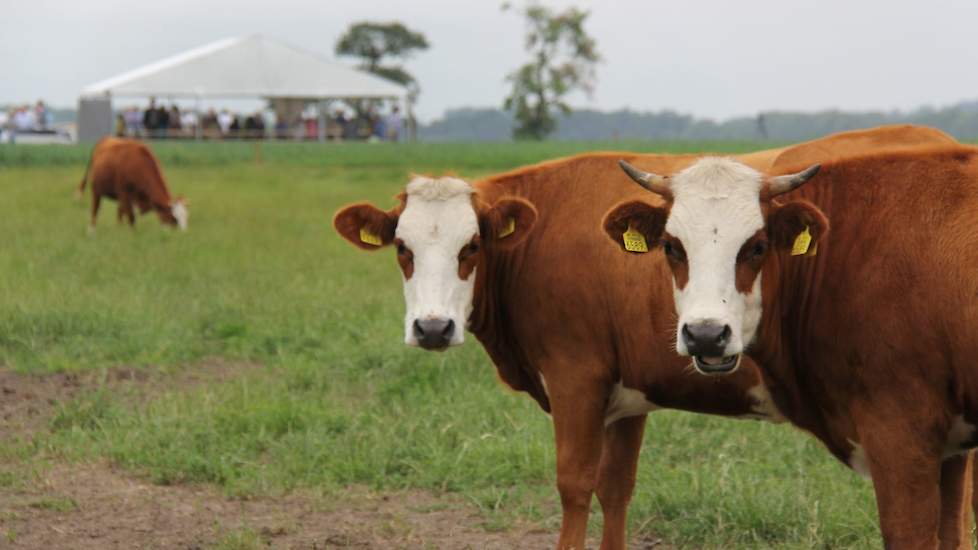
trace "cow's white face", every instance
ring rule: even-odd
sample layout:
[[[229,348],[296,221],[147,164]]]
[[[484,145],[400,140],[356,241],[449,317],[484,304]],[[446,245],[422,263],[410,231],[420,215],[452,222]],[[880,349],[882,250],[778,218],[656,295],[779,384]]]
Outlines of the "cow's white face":
[[[400,206],[386,212],[366,203],[352,204],[340,210],[333,219],[333,226],[339,234],[360,249],[375,250],[394,245],[402,275],[406,309],[404,327],[406,344],[433,350],[440,350],[463,343],[465,326],[473,309],[476,273],[480,263],[496,253],[512,250],[522,242],[535,222],[537,211],[531,203],[519,197],[501,196],[491,205],[486,204],[469,183],[453,177],[432,178],[415,177],[407,186]]]
[[[406,188],[406,203],[397,223],[394,242],[402,270],[406,308],[405,325],[405,342],[410,345],[436,349],[463,343],[465,323],[472,309],[475,275],[475,267],[466,268],[466,264],[473,260],[480,247],[479,225],[472,195],[474,191],[468,183],[456,178],[432,179],[417,176]]]
[[[808,238],[800,255],[827,230],[827,220],[815,206],[805,201],[790,202],[784,205],[771,202],[771,198],[795,189],[819,171],[817,165],[799,173],[768,178],[747,166],[728,158],[704,158],[670,178],[643,172],[625,163],[621,164],[628,175],[641,185],[667,199],[665,206],[655,206],[643,201],[627,201],[614,207],[605,217],[604,227],[609,236],[621,245],[624,237],[634,240],[638,234],[653,246],[661,245],[673,274],[674,301],[678,318],[676,347],[679,354],[693,356],[695,369],[708,374],[732,373],[740,365],[740,355],[755,338],[762,316],[762,269],[771,249],[795,251],[792,242],[803,232]]]
[[[178,228],[184,231],[187,229],[189,217],[189,211],[184,201],[179,199],[174,201],[171,207],[171,213],[176,220]]]
[[[767,240],[762,230],[765,224],[759,198],[763,177],[753,169],[729,159],[707,158],[672,177],[670,186],[674,199],[663,237],[663,246],[674,269],[674,293],[678,322],[677,350],[681,355],[696,355],[696,366],[706,371],[716,367],[736,367],[744,347],[752,341],[761,317],[760,272],[745,265],[766,251]]]

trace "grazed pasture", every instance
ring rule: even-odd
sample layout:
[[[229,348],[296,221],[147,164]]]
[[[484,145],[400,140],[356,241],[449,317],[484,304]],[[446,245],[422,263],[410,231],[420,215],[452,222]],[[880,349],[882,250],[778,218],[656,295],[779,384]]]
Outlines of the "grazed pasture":
[[[743,152],[763,146],[749,143],[568,143],[464,145],[312,145],[228,143],[156,145],[172,190],[191,199],[190,231],[182,235],[163,229],[154,218],[140,218],[135,231],[115,225],[114,202],[104,207],[95,237],[85,235],[88,203],[73,198],[88,153],[85,147],[0,147],[0,240],[0,371],[20,381],[10,393],[0,392],[0,423],[0,544],[25,540],[25,518],[67,516],[95,504],[43,494],[44,480],[72,471],[90,472],[94,464],[162,491],[205,491],[224,502],[307,498],[341,507],[358,491],[373,495],[417,495],[422,508],[470,507],[468,518],[487,541],[556,534],[559,521],[550,420],[527,398],[504,390],[477,342],[437,355],[403,347],[400,278],[392,252],[362,253],[340,240],[328,225],[333,212],[344,203],[367,199],[386,206],[411,172],[482,175],[549,158],[592,149]],[[860,548],[880,545],[870,484],[836,463],[813,439],[788,427],[660,411],[651,416],[629,523],[637,546],[657,540],[681,548]],[[13,400],[32,384],[51,384],[52,377],[79,376],[88,381],[72,392],[54,393],[26,422]],[[247,522],[211,532],[205,543],[227,548],[255,548],[277,536]],[[125,390],[112,377],[119,372],[150,372],[137,390]],[[438,547],[437,535],[428,531],[423,542]],[[289,534],[314,526],[289,523]],[[594,502],[593,529],[601,520]]]

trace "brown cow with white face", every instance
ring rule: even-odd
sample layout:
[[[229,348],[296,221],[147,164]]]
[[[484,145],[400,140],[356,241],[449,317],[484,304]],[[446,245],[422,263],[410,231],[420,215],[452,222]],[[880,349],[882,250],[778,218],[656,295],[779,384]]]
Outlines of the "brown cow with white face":
[[[118,222],[126,220],[132,226],[135,222],[134,205],[144,214],[153,209],[163,223],[186,231],[189,216],[188,203],[183,197],[171,198],[157,159],[146,145],[136,140],[109,137],[101,140],[93,150],[85,173],[78,188],[79,197],[83,194],[86,185],[91,179],[92,199],[90,230],[94,230],[101,199],[108,198],[118,201]]]
[[[603,227],[616,243],[623,227],[632,226],[660,247],[672,273],[678,352],[693,357],[697,370],[711,374],[734,373],[744,352],[758,363],[777,407],[791,422],[818,437],[836,457],[873,479],[886,548],[969,548],[963,503],[967,498],[965,451],[978,445],[978,366],[978,246],[978,149],[959,146],[852,157],[785,175],[767,176],[732,159],[706,158],[668,178],[623,164],[629,176],[665,200],[658,206],[628,201],[608,213]]]
[[[708,380],[691,375],[688,359],[677,357],[673,350],[672,284],[666,260],[652,254],[637,253],[623,258],[592,229],[624,193],[646,202],[649,194],[634,186],[617,168],[618,153],[595,153],[544,163],[469,183],[456,178],[414,177],[390,211],[359,203],[342,209],[333,220],[337,232],[360,249],[377,250],[392,246],[401,269],[405,295],[404,339],[407,344],[437,351],[463,342],[465,327],[481,341],[508,387],[529,393],[553,417],[557,447],[557,479],[564,513],[558,548],[583,548],[592,494],[597,494],[604,516],[602,549],[624,548],[626,511],[631,495],[647,412],[662,407],[733,416],[780,420],[754,366],[749,361],[731,377]],[[832,136],[794,148],[749,154],[738,158],[763,170],[773,165],[781,155],[803,156],[809,147],[840,153],[858,147],[870,133],[876,142],[889,140],[895,146],[952,139],[928,129],[899,127]],[[699,155],[629,155],[630,160],[645,169],[679,170],[698,160]],[[648,323],[650,308],[656,314],[653,326]]]

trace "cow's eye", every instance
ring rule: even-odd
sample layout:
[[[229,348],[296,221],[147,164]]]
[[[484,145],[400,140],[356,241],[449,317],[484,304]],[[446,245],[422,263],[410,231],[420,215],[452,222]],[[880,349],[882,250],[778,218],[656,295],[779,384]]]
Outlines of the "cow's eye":
[[[399,255],[403,255],[407,254],[408,250],[404,243],[398,243],[397,246],[397,254]]]
[[[459,255],[460,259],[464,259],[473,255],[478,252],[479,248],[479,243],[474,241],[467,245],[461,250]]]
[[[762,257],[766,253],[767,247],[767,243],[764,241],[756,241],[751,251],[752,258],[757,258]]]
[[[664,253],[671,259],[675,261],[680,262],[684,260],[684,253],[669,240],[663,240],[662,245]]]

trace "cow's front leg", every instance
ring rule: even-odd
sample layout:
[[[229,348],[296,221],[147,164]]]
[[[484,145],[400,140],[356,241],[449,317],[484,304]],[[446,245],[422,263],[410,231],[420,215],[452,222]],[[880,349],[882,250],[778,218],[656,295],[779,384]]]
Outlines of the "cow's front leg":
[[[891,417],[886,421],[868,424],[860,423],[858,428],[873,482],[885,547],[889,550],[932,550],[938,548],[938,535],[941,519],[941,486],[942,446],[930,437],[940,429],[927,430],[926,422],[917,422],[908,415],[908,419]]]
[[[599,464],[602,452],[603,420],[607,396],[608,385],[597,381],[579,380],[572,384],[554,384],[548,387],[554,420],[557,454],[557,483],[562,505],[563,519],[557,548],[561,550],[584,550],[590,504],[597,483]]]
[[[970,512],[973,489],[972,484],[972,476],[973,460],[971,452],[946,459],[942,465],[940,482],[941,494],[941,515],[939,537],[941,550],[962,550],[971,548],[970,517]]]
[[[626,548],[626,528],[627,510],[635,484],[636,472],[646,421],[646,415],[621,418],[605,428],[602,454],[597,487],[597,495],[602,508],[604,521],[601,548],[605,550],[622,550]]]
[[[133,226],[135,220],[131,198],[128,193],[122,192],[118,194],[118,200],[117,219],[118,223],[123,223],[124,221],[128,221],[129,225]]]

